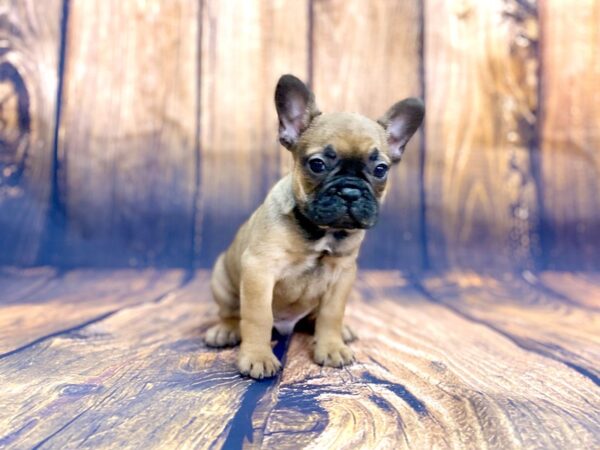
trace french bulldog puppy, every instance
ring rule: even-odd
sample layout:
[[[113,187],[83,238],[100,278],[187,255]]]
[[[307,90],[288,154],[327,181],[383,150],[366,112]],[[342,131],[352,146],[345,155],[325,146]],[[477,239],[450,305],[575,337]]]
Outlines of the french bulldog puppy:
[[[206,332],[205,342],[214,347],[232,346],[240,343],[238,366],[241,373],[258,379],[275,375],[281,366],[270,345],[273,325],[282,333],[289,333],[299,319],[311,314],[315,319],[314,360],[321,365],[339,367],[353,362],[353,352],[346,344],[355,337],[343,322],[345,305],[357,272],[356,261],[366,230],[374,226],[388,187],[388,172],[391,165],[399,162],[408,141],[421,124],[424,116],[424,105],[420,99],[409,98],[394,104],[377,122],[356,113],[321,113],[317,108],[313,94],[303,82],[290,74],[279,79],[275,92],[275,105],[279,120],[279,141],[293,156],[293,170],[273,187],[263,203],[239,229],[231,246],[217,258],[212,274],[211,289],[219,310],[220,321]]]

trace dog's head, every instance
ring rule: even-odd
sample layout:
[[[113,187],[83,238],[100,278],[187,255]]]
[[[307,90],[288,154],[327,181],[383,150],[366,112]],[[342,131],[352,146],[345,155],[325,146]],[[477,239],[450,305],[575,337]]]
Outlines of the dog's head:
[[[424,105],[420,99],[409,98],[394,104],[381,119],[375,121],[356,113],[336,113],[322,114],[317,108],[313,94],[303,82],[291,75],[285,75],[280,78],[275,91],[275,102],[279,120],[279,142],[292,152],[294,157],[293,190],[297,205],[303,215],[318,226],[348,229],[357,228],[368,229],[376,223],[380,204],[385,197],[389,167],[400,161],[406,145],[421,123],[424,116]]]

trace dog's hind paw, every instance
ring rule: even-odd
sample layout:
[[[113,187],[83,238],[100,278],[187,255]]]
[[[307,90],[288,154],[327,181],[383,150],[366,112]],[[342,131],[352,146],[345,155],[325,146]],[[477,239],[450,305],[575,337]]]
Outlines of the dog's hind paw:
[[[219,347],[234,346],[240,343],[241,338],[239,326],[239,321],[235,320],[220,322],[207,330],[204,338],[207,345],[211,347]]]
[[[320,365],[338,368],[352,363],[354,360],[354,355],[351,349],[341,342],[337,343],[321,343],[317,342],[315,347],[314,356],[314,361]]]
[[[357,335],[355,334],[351,328],[346,325],[344,325],[342,331],[342,336],[343,342],[347,344],[348,343],[352,342],[358,339]]]

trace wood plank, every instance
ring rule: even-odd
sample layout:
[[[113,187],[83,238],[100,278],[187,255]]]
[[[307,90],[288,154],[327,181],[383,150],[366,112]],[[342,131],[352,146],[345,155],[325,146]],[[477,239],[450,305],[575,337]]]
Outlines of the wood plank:
[[[206,349],[200,338],[205,317],[217,314],[208,298],[208,277],[200,275],[183,289],[155,303],[149,295],[142,304],[124,309],[106,319],[85,327],[74,333],[64,333],[0,360],[0,376],[3,386],[0,396],[0,447],[32,448],[37,445],[47,448],[176,448],[219,448],[227,437],[231,420],[235,415],[245,393],[256,382],[239,376],[234,363],[234,350],[215,351]]]
[[[434,276],[425,280],[424,286],[436,300],[473,319],[491,326],[515,341],[518,345],[557,360],[587,376],[600,386],[600,372],[597,362],[600,358],[600,312],[567,300],[542,289],[536,288],[535,284],[527,283],[521,278],[508,274],[501,277],[488,276],[467,272],[453,272],[440,276]],[[532,281],[533,274],[525,274]]]
[[[421,6],[418,0],[401,1],[381,0],[365,2],[358,0],[314,0],[312,45],[313,49],[313,82],[317,103],[323,112],[356,111],[374,119],[381,117],[394,102],[409,96],[422,96],[420,63],[421,25]],[[369,233],[360,255],[363,267],[419,269],[424,265],[422,242],[421,161],[420,138],[417,134],[408,146],[403,161],[391,171],[391,187],[377,227]]]
[[[149,299],[157,299],[179,286],[184,278],[184,272],[180,270],[160,271],[152,269],[142,271],[122,270],[118,271],[112,270],[97,271],[85,270],[76,270],[51,279],[41,288],[19,297],[13,302],[0,301],[0,357],[53,334],[72,329],[116,311],[124,307],[138,304]],[[0,291],[5,286],[0,279]]]
[[[31,0],[5,0],[0,5],[0,215],[0,264],[31,265],[36,262],[42,241],[51,196],[56,102],[58,83],[61,14],[63,1],[49,0],[42,3]]]
[[[55,262],[73,265],[86,264],[132,266],[147,264],[185,265],[191,262],[196,181],[198,77],[199,3],[182,0],[153,0],[133,2],[114,0],[99,2],[72,0],[70,4],[67,53],[62,114],[60,120],[60,178],[67,220],[66,251],[58,253]]]
[[[242,448],[338,448],[340,444],[354,448],[594,448],[600,446],[600,393],[591,380],[561,363],[524,348],[492,328],[465,318],[436,302],[396,272],[373,272],[362,275],[348,310],[348,321],[361,337],[354,345],[358,363],[343,370],[322,368],[311,361],[310,336],[297,334],[292,337],[281,376],[275,379],[258,382],[240,377],[235,366],[235,350],[210,351],[201,341],[201,334],[216,316],[216,307],[209,298],[208,273],[199,272],[192,281],[154,303],[152,295],[140,294],[141,303],[73,331],[59,333],[0,359],[0,447],[89,448]],[[64,279],[62,289],[83,291]]]
[[[209,266],[231,241],[238,227],[262,201],[268,190],[280,176],[281,158],[289,158],[286,150],[277,143],[277,119],[273,99],[277,79],[284,73],[293,73],[302,78],[307,77],[307,1],[210,0],[204,2],[202,15],[201,162],[201,196],[198,209],[204,212],[196,225],[199,264]]]
[[[548,271],[539,274],[539,279],[543,286],[549,288],[570,301],[577,303],[582,306],[593,309],[600,310],[600,273],[596,272],[587,273],[577,272],[558,272]]]
[[[484,2],[428,0],[425,4],[426,134],[427,149],[425,175],[428,250],[433,268],[462,266],[472,268],[491,266],[502,267],[531,267],[539,250],[537,193],[530,160],[530,149],[534,147],[537,116],[537,45],[538,21],[534,2],[493,0]]]
[[[544,219],[547,254],[546,264],[549,268],[572,270],[586,268],[600,268],[600,185],[598,174],[600,170],[600,134],[597,129],[600,116],[600,93],[597,88],[600,82],[600,1],[588,0],[578,3],[575,9],[565,1],[540,2],[540,13],[543,25],[541,49],[542,65],[542,111],[541,140]]]
[[[0,305],[18,302],[46,286],[48,282],[56,276],[57,270],[53,268],[45,267],[38,267],[25,269],[10,267],[0,267]]]
[[[538,448],[594,448],[600,445],[600,393],[590,380],[560,363],[524,349],[487,326],[471,321],[430,300],[395,273],[370,273],[363,276],[354,300],[348,306],[349,322],[359,335],[359,340],[353,345],[358,362],[344,370],[321,368],[311,363],[310,336],[293,336],[274,407],[265,425],[255,431],[255,447],[284,448],[308,446],[312,448],[446,448],[500,448],[507,449]]]

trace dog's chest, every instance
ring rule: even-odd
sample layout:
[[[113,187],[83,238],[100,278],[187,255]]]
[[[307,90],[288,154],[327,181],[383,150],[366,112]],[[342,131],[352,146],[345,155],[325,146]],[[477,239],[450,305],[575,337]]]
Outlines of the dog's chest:
[[[341,240],[335,238],[333,233],[327,233],[324,237],[311,243],[310,247],[312,251],[315,255],[310,255],[318,257],[324,254],[332,254],[336,249],[340,247]]]
[[[276,326],[282,333],[290,333],[297,321],[308,314],[317,307],[320,300],[327,291],[338,279],[342,269],[338,263],[338,258],[334,256],[340,247],[340,239],[330,235],[326,235],[321,239],[311,243],[309,252],[297,259],[283,270],[275,286],[273,296],[273,312]]]
[[[320,297],[325,291],[335,276],[335,266],[324,261],[324,257],[319,254],[315,254],[291,265],[284,270],[275,286],[274,294],[275,300],[282,304],[293,304],[301,301],[305,299],[312,299]]]

